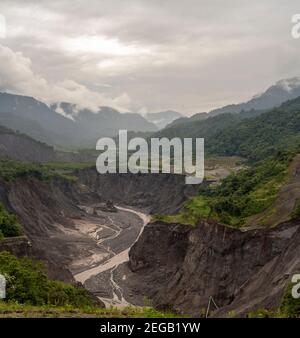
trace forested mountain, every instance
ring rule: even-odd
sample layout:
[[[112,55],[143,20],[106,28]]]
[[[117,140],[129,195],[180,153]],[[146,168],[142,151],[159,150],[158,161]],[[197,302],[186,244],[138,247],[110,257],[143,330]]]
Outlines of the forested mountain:
[[[53,148],[44,143],[35,140],[27,135],[16,132],[0,125],[0,159],[5,159],[7,158],[16,160],[31,161],[37,161],[41,162],[48,161],[54,161],[56,158],[56,154]]]
[[[170,138],[177,137],[184,138],[193,137],[191,138],[201,137],[205,138],[205,145],[206,153],[228,156],[236,155],[248,158],[252,160],[257,160],[272,154],[277,150],[291,149],[297,148],[300,144],[300,97],[286,102],[279,107],[269,110],[260,110],[244,111],[236,114],[226,113],[213,116],[203,120],[196,120],[174,125],[159,132],[154,134],[155,137],[166,137]]]
[[[64,102],[50,106],[55,111],[62,110],[66,116],[70,116],[81,132],[86,132],[88,136],[97,139],[101,136],[114,136],[118,133],[119,129],[125,129],[129,131],[140,132],[153,132],[157,130],[157,127],[139,114],[133,113],[122,113],[110,107],[99,107],[99,112],[93,112],[87,109],[78,110],[77,107],[69,103]]]
[[[185,138],[192,137],[190,138],[202,137],[207,138],[219,134],[222,130],[235,125],[244,119],[257,116],[263,113],[265,111],[257,111],[253,110],[251,111],[244,111],[238,114],[225,113],[216,116],[206,117],[207,114],[202,113],[198,114],[193,117],[189,119],[181,119],[174,121],[171,125],[164,129],[154,134],[153,133],[153,137],[166,137],[170,138],[175,137]]]
[[[10,94],[4,93],[0,93],[0,124],[5,126],[11,129],[16,130],[29,135],[38,140],[57,146],[68,145],[72,144],[71,140],[75,130],[78,135],[78,130],[74,122],[53,111],[45,104],[31,97]]]
[[[223,107],[212,110],[207,113],[198,113],[193,115],[189,118],[187,117],[183,117],[175,120],[165,127],[173,127],[176,125],[187,123],[199,120],[226,113],[231,113],[235,114],[243,112],[249,112],[249,117],[254,116],[253,113],[260,111],[268,110],[279,106],[286,101],[294,99],[300,96],[300,77],[293,77],[295,78],[286,79],[278,81],[278,82],[270,87],[264,92],[255,96],[247,102],[243,102],[238,104],[233,104],[227,105]]]
[[[96,150],[67,151],[58,150],[51,146],[43,142],[38,141],[31,137],[23,133],[17,132],[0,125],[0,160],[7,160],[5,159],[21,161],[46,162],[75,162],[94,163],[97,156]]]
[[[25,133],[40,141],[45,142],[59,148],[94,148],[99,137],[108,136],[115,136],[119,129],[126,129],[130,131],[153,131],[157,130],[156,126],[148,121],[138,114],[126,113],[122,114],[116,110],[108,107],[99,108],[99,113],[94,113],[88,110],[82,110],[75,113],[77,114],[68,114],[68,109],[72,108],[72,105],[66,103],[60,105],[60,109],[65,110],[65,115],[70,115],[70,119],[54,110],[58,108],[57,104],[51,107],[31,97],[0,93],[0,124],[5,126],[11,129]]]
[[[240,121],[240,117],[237,115],[228,113],[213,117],[202,120],[179,124],[173,126],[162,130],[151,136],[154,137],[166,137],[171,138],[175,137],[186,138],[205,137],[219,133],[223,129],[236,123]]]
[[[300,144],[300,97],[287,102],[280,106],[253,118],[248,118],[224,128],[221,132],[208,135],[206,142],[206,148],[207,152],[222,155],[237,155],[254,160],[262,159],[278,150],[297,149]]]

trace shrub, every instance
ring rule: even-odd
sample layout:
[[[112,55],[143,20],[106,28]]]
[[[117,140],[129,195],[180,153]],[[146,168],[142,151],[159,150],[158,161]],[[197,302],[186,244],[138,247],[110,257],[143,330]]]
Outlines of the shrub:
[[[300,299],[296,299],[292,297],[292,285],[288,285],[284,294],[280,310],[284,313],[289,317],[300,317]]]
[[[17,220],[16,216],[7,212],[3,205],[0,202],[0,239],[4,237],[12,237],[21,235],[22,231],[21,232],[21,227]]]
[[[82,288],[78,288],[72,285],[58,281],[50,280],[47,276],[45,267],[41,262],[35,261],[27,257],[19,259],[7,252],[0,252],[0,273],[7,277],[6,301],[11,301],[23,304],[38,305],[46,305],[63,306],[70,305],[75,307],[92,306],[92,303],[86,290]]]

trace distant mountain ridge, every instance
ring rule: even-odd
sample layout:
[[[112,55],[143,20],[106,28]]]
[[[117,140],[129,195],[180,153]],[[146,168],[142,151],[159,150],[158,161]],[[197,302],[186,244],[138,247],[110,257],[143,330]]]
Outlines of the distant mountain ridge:
[[[87,110],[82,110],[73,115],[72,119],[65,116],[54,110],[59,107],[54,105],[50,107],[32,97],[4,93],[0,93],[0,124],[9,128],[15,130],[25,133],[40,141],[45,142],[58,148],[94,148],[98,139],[104,136],[115,136],[119,129],[126,129],[130,131],[149,131],[153,132],[157,130],[156,126],[148,121],[138,114],[127,113],[123,114],[109,107],[102,107],[97,114]],[[75,109],[71,104],[66,103],[60,105],[60,109]],[[64,115],[70,115],[67,110]]]
[[[169,128],[177,126],[180,124],[189,123],[189,122],[203,120],[209,117],[209,114],[205,112],[200,112],[202,113],[197,113],[193,115],[190,117],[183,117],[176,119],[166,126],[166,128]]]
[[[155,133],[152,137],[183,138],[205,138],[205,150],[206,154],[224,156],[238,156],[246,158],[252,161],[256,161],[261,160],[280,151],[300,151],[300,96],[292,100],[289,100],[277,107],[267,110],[259,110],[243,111],[239,113],[224,113],[215,115],[202,120],[197,120],[175,125]]]
[[[92,134],[104,136],[115,136],[118,132],[119,129],[125,129],[129,131],[137,132],[141,131],[146,132],[153,132],[157,130],[156,126],[148,121],[139,114],[135,113],[122,113],[110,107],[100,107],[98,112],[93,112],[87,109],[77,109],[77,107],[67,102],[61,102],[61,103],[52,105],[51,109],[55,111],[62,111],[66,116],[70,116],[78,127],[82,130],[86,130]]]
[[[23,133],[17,132],[6,127],[0,125],[0,160],[10,159],[20,161],[47,162],[86,162],[90,163],[95,162],[97,155],[96,151],[80,151],[82,152],[68,151],[70,152],[56,150],[51,146],[43,142],[38,141],[31,137]]]
[[[39,162],[52,161],[56,160],[56,155],[54,149],[46,144],[35,140],[29,136],[15,132],[7,128],[0,125],[0,159],[11,159],[25,161],[37,161]]]
[[[192,137],[196,136],[207,128],[212,131],[214,127],[217,132],[241,119],[257,116],[265,111],[279,106],[284,102],[300,96],[300,77],[293,78],[279,81],[261,94],[244,103],[229,105],[212,111],[208,113],[199,113],[189,118],[183,117],[180,113],[170,110],[162,112],[148,114],[144,117],[135,113],[121,113],[111,107],[99,107],[99,111],[95,113],[87,109],[80,109],[75,105],[65,102],[58,103],[50,106],[32,97],[4,93],[0,93],[0,125],[28,135],[39,141],[46,143],[59,149],[66,148],[70,149],[79,148],[94,148],[98,139],[105,136],[115,137],[120,129],[125,129],[133,133],[152,133],[156,136],[177,136]],[[236,114],[238,118],[225,116],[215,120],[209,120],[218,115],[223,115],[224,113]],[[208,134],[208,130],[204,134]]]
[[[294,77],[296,78],[287,79],[279,81],[274,85],[270,87],[263,93],[244,103],[228,105],[224,107],[210,111],[209,113],[198,113],[188,118],[184,117],[175,120],[164,128],[164,129],[156,133],[155,136],[164,137],[206,137],[207,135],[218,134],[222,129],[227,128],[230,124],[234,125],[241,120],[247,118],[255,117],[267,111],[276,107],[279,107],[286,102],[300,97],[300,77]],[[228,114],[237,115],[229,117]]]
[[[224,128],[218,133],[207,138],[206,143],[206,150],[207,152],[224,156],[230,156],[235,155],[245,157],[254,161],[263,159],[279,150],[284,151],[288,150],[299,151],[300,147],[300,95],[298,98],[285,102],[279,107],[274,108],[252,118],[248,118],[238,121],[230,126]],[[219,118],[224,115],[218,115]]]
[[[274,85],[270,86],[264,93],[257,95],[250,100],[244,103],[228,105],[224,107],[210,111],[209,115],[215,115],[228,112],[233,113],[238,113],[242,111],[248,111],[252,109],[259,110],[266,109],[270,109],[281,105],[283,102],[294,99],[300,96],[300,77],[293,77],[295,78],[284,79],[279,81]]]
[[[57,146],[61,144],[71,145],[72,143],[70,138],[76,128],[74,124],[71,120],[67,119],[61,115],[54,112],[45,104],[32,97],[16,95],[4,93],[0,93],[0,124],[9,128],[15,130],[25,133],[40,141]]]
[[[180,113],[176,111],[170,110],[166,110],[168,111],[164,111],[155,113],[150,113],[146,114],[145,118],[150,122],[155,124],[159,129],[163,129],[164,128],[175,120],[178,119],[183,118],[183,115]]]

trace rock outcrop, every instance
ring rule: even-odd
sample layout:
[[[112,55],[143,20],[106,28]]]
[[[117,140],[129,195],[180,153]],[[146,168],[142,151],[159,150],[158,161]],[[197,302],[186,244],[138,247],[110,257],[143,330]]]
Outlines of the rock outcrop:
[[[2,251],[6,251],[18,257],[21,257],[28,256],[32,255],[32,247],[30,242],[26,236],[19,236],[21,237],[8,238],[2,239],[0,242],[0,252]]]
[[[95,169],[86,169],[78,172],[77,174],[81,183],[86,185],[104,201],[111,200],[117,204],[127,205],[147,209],[152,214],[160,213],[167,214],[172,214],[178,212],[185,201],[189,198],[197,194],[199,185],[185,185],[185,176],[181,175],[165,174],[112,174],[105,174],[99,175]]]
[[[119,281],[129,298],[131,294],[139,297],[142,304],[144,296],[150,298],[154,306],[165,309],[171,309],[183,314],[198,316],[205,311],[210,297],[212,297],[220,309],[209,315],[226,316],[233,310],[237,316],[245,316],[249,311],[264,307],[271,309],[277,307],[287,284],[293,274],[300,272],[300,221],[296,220],[281,224],[274,228],[244,231],[227,227],[216,223],[200,222],[196,227],[158,222],[150,223],[131,250],[129,264],[125,265],[126,279],[119,273]],[[57,278],[67,281],[74,281],[67,267],[82,250],[89,250],[88,243],[77,237],[76,244],[68,242],[65,232],[72,232],[73,226],[72,219],[79,219],[87,213],[79,206],[86,205],[101,205],[109,200],[117,204],[130,205],[146,209],[152,213],[175,213],[189,197],[196,193],[197,187],[184,185],[184,176],[174,175],[120,175],[116,174],[100,175],[94,169],[86,169],[75,173],[78,177],[77,182],[71,182],[60,179],[54,179],[50,182],[42,182],[36,179],[19,179],[11,183],[0,182],[0,202],[17,215],[31,244],[30,255],[46,261],[52,278]],[[13,250],[13,244],[9,244]]]
[[[75,183],[61,179],[53,179],[49,182],[44,182],[34,178],[20,179],[10,183],[0,181],[0,202],[11,212],[15,213],[23,227],[25,234],[32,244],[31,255],[47,262],[51,277],[68,281],[74,280],[67,268],[75,257],[89,250],[91,243],[82,242],[82,239],[76,239],[76,244],[68,242],[68,237],[64,236],[64,232],[71,232],[74,226],[73,219],[80,219],[85,215],[87,210],[81,206],[89,206],[92,211],[91,215],[97,216],[97,210],[116,211],[112,203],[127,205],[132,205],[150,209],[154,211],[163,211],[163,205],[170,210],[175,211],[180,207],[187,197],[184,193],[181,197],[180,193],[185,191],[184,177],[172,177],[172,175],[154,175],[146,175],[142,176],[129,174],[124,176],[112,175],[98,175],[95,169],[86,169],[76,173],[78,179]],[[175,194],[180,196],[175,197],[170,194]]]
[[[244,232],[217,224],[202,222],[195,228],[181,225],[156,222],[148,225],[138,242],[131,248],[129,267],[131,271],[126,277],[126,281],[136,293],[149,297],[157,308],[171,309],[183,314],[198,316],[206,310],[210,296],[214,299],[219,309],[214,315],[219,316],[226,316],[230,311],[234,311],[240,317],[252,310],[264,307],[271,308],[278,306],[285,287],[291,275],[300,272],[300,222],[289,223],[283,224],[274,229],[256,230]]]

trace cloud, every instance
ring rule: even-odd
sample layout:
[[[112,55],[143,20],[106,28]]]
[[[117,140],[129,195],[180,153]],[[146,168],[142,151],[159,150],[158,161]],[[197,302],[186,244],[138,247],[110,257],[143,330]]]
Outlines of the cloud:
[[[84,54],[88,53],[108,55],[123,56],[133,55],[137,55],[145,53],[148,53],[148,50],[139,47],[133,44],[129,45],[122,44],[118,39],[109,39],[103,36],[84,35],[76,38],[70,39],[64,44],[63,48],[72,53]]]
[[[226,6],[224,0],[125,0],[91,0],[87,3],[83,0],[38,0],[0,0],[0,14],[5,15],[7,24],[7,37],[3,43],[14,54],[13,61],[20,64],[20,85],[11,80],[19,76],[11,67],[9,74],[1,68],[4,91],[5,85],[42,97],[49,101],[64,95],[83,104],[94,107],[100,102],[127,110],[138,111],[178,110],[188,114],[247,99],[281,78],[298,76],[300,66],[300,42],[291,38],[291,16],[299,11],[299,0],[282,1],[278,0],[226,0]]]
[[[88,108],[95,112],[98,111],[100,106],[110,106],[122,111],[129,111],[131,102],[129,96],[125,93],[114,98],[111,98],[87,88],[87,87],[72,80],[66,79],[60,82],[50,83],[45,79],[32,71],[32,64],[30,59],[25,57],[19,52],[15,53],[9,48],[0,45],[0,87],[1,89],[20,94],[33,96],[49,104],[63,101],[75,104],[80,108]]]

